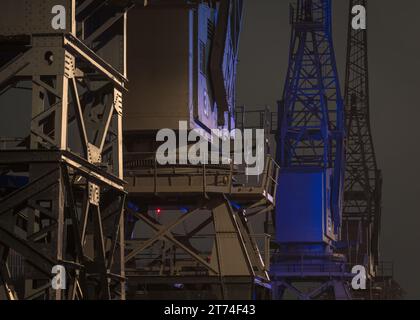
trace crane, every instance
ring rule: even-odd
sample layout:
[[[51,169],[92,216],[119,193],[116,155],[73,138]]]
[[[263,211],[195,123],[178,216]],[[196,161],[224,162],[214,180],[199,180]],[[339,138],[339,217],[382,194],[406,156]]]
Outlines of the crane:
[[[345,95],[345,115],[347,131],[345,183],[343,221],[343,234],[347,244],[349,262],[367,266],[370,274],[375,274],[375,266],[378,262],[379,247],[379,235],[381,212],[381,194],[382,176],[377,164],[370,123],[369,106],[369,81],[367,35],[367,29],[353,29],[352,24],[352,15],[349,20],[347,52]],[[350,15],[355,5],[361,5],[366,8],[368,0],[350,0]]]
[[[277,197],[277,202],[275,219],[278,253],[274,258],[272,272],[276,283],[275,296],[281,298],[285,289],[297,292],[300,299],[313,299],[326,294],[329,288],[334,287],[335,298],[347,298],[348,294],[343,281],[326,277],[323,273],[327,269],[338,276],[342,275],[344,262],[343,257],[336,252],[336,245],[340,238],[341,227],[344,172],[344,149],[345,129],[343,100],[341,94],[332,37],[332,29],[331,0],[298,0],[291,7],[290,19],[292,28],[290,48],[289,65],[282,100],[279,104],[279,127],[277,139],[277,160],[281,167]],[[309,292],[295,287],[293,282],[302,282],[302,276],[312,282],[321,282],[320,286]]]
[[[360,265],[365,267],[367,276],[369,290],[362,292],[353,292],[353,295],[363,299],[399,299],[405,294],[400,286],[393,278],[393,263],[380,261],[379,243],[381,224],[382,200],[382,172],[378,167],[371,127],[368,50],[368,31],[365,23],[357,27],[353,26],[353,20],[364,14],[367,19],[368,0],[350,0],[347,45],[346,71],[344,96],[345,106],[346,138],[346,149],[345,153],[346,161],[344,187],[343,224],[342,231],[343,251],[350,265]]]

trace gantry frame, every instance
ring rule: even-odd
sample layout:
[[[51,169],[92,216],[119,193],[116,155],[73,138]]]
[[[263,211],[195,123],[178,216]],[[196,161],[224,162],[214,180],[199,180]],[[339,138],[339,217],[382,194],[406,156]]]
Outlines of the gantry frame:
[[[20,185],[3,189],[0,195],[0,211],[1,296],[7,299],[125,299],[124,248],[124,219],[123,212],[126,195],[124,190],[122,156],[122,95],[126,85],[126,12],[132,1],[116,1],[110,2],[85,0],[37,1],[19,0],[2,3],[8,10],[2,10],[0,29],[1,62],[0,69],[0,84],[1,112],[4,117],[9,116],[13,102],[4,98],[10,91],[30,90],[31,96],[26,103],[30,118],[26,133],[0,151],[0,174],[9,177],[17,176],[25,178]],[[56,290],[51,287],[52,269],[57,264],[66,268],[67,285],[65,290]],[[61,4],[65,9],[65,30],[51,28],[52,7]],[[10,276],[11,253],[22,263],[21,274]]]
[[[232,166],[164,166],[132,162],[126,172],[127,189],[129,193],[126,230],[127,248],[125,260],[127,266],[128,290],[127,297],[131,299],[158,299],[160,296],[186,299],[253,299],[255,293],[259,298],[270,298],[270,279],[268,275],[269,261],[269,236],[254,235],[248,221],[250,217],[272,211],[275,205],[276,181],[279,169],[273,159],[267,158],[264,171],[259,182],[253,185],[239,182],[237,177],[244,177],[244,172]],[[143,225],[138,237],[133,235],[137,224]],[[257,238],[264,242],[265,248],[261,249],[257,243]],[[153,232],[147,234],[145,226]]]

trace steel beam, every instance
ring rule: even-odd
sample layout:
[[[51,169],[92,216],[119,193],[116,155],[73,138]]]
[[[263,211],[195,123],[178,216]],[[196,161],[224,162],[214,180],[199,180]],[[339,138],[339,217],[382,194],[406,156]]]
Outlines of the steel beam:
[[[2,44],[21,54],[12,55],[0,63],[0,96],[11,90],[20,90],[17,84],[23,81],[28,82],[32,91],[31,99],[27,101],[30,120],[29,136],[23,137],[20,147],[24,150],[0,149],[0,172],[11,172],[27,178],[28,183],[18,186],[13,192],[0,194],[0,246],[7,254],[12,249],[23,260],[23,271],[19,276],[25,280],[25,288],[18,288],[2,266],[1,278],[7,293],[12,287],[15,292],[5,296],[23,299],[125,299],[124,244],[124,209],[125,197],[122,167],[122,96],[127,80],[125,76],[125,62],[126,10],[133,5],[131,1],[115,1],[111,3],[100,1],[65,1],[68,23],[65,30],[52,30],[50,20],[51,9],[48,1],[33,0],[28,8],[10,7],[16,10],[27,10],[30,27],[16,19],[16,29],[0,24]],[[69,286],[64,290],[54,290],[51,286],[51,268],[56,265],[64,265]],[[95,16],[104,9],[113,16],[112,23],[98,24]],[[91,41],[87,42],[82,31],[87,24],[100,45],[93,48]],[[16,40],[17,32],[30,40],[24,45]],[[0,105],[3,116],[9,116],[8,105]],[[20,14],[16,12],[0,12],[0,19],[8,21],[4,14]],[[1,262],[6,265],[12,263],[6,254]],[[101,49],[107,46],[114,49],[107,51]],[[45,14],[38,15],[45,8]]]

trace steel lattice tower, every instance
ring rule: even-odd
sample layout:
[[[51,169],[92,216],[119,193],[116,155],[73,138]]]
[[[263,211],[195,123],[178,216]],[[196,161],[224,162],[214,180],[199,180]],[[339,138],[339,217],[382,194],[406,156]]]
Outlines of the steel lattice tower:
[[[292,9],[293,26],[290,58],[283,99],[284,104],[280,111],[280,121],[281,127],[279,141],[278,160],[282,167],[309,168],[334,168],[333,195],[333,207],[335,227],[337,231],[340,224],[340,200],[343,166],[343,144],[344,122],[342,101],[332,40],[331,17],[331,0],[298,0],[295,13]]]
[[[54,299],[58,300],[93,299],[125,299],[124,238],[124,207],[126,194],[124,190],[122,152],[122,127],[123,93],[126,89],[126,13],[132,1],[67,1],[21,0],[17,1],[3,1],[0,16],[0,114],[22,130],[9,138],[0,151],[0,180],[6,181],[0,188],[0,299]],[[67,288],[55,288],[51,287],[52,269],[58,265],[65,267]],[[64,27],[54,27],[52,21],[56,7],[65,14]],[[24,108],[20,115],[14,115],[16,107]]]
[[[381,217],[381,193],[382,179],[381,172],[378,168],[375,153],[370,124],[369,105],[369,80],[367,34],[366,28],[357,30],[352,27],[352,8],[357,5],[361,5],[366,8],[367,0],[351,0],[348,33],[347,62],[345,92],[345,112],[347,131],[344,209],[343,214],[343,240],[348,241],[348,258],[350,263],[365,265],[369,268],[370,273],[374,274],[378,261],[380,221]]]
[[[292,32],[289,64],[282,102],[279,109],[279,126],[277,156],[281,169],[279,178],[278,203],[276,210],[276,240],[280,247],[279,254],[274,256],[272,274],[276,281],[275,297],[282,297],[286,288],[298,294],[299,299],[311,299],[325,297],[332,289],[334,298],[346,299],[350,296],[342,279],[346,278],[343,258],[336,255],[335,245],[340,236],[342,213],[342,202],[344,171],[344,111],[339,82],[332,37],[331,0],[299,0],[291,8],[291,16]],[[292,283],[322,283],[318,287],[303,291]]]

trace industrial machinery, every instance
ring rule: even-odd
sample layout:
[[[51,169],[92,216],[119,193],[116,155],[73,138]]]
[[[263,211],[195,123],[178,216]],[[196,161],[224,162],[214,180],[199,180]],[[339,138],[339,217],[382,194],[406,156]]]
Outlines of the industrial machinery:
[[[283,99],[279,106],[277,160],[281,168],[279,179],[275,220],[277,251],[273,258],[270,272],[274,283],[274,298],[279,299],[287,297],[287,291],[291,292],[301,299],[331,298],[348,299],[349,295],[345,280],[349,275],[345,265],[344,256],[337,253],[336,246],[340,238],[342,215],[343,180],[344,174],[344,141],[345,135],[343,102],[341,95],[332,38],[331,0],[298,0],[291,8],[291,18],[292,32],[289,67],[284,90]]]
[[[368,52],[367,29],[356,29],[352,27],[352,9],[358,5],[367,8],[368,0],[350,0],[347,51],[346,77],[345,90],[345,115],[347,135],[346,144],[346,160],[343,217],[342,240],[345,244],[343,253],[347,255],[347,261],[352,265],[362,265],[367,269],[368,290],[362,293],[354,292],[353,294],[366,299],[389,299],[391,294],[396,299],[401,293],[400,287],[394,282],[391,262],[380,262],[379,257],[379,238],[381,221],[382,175],[377,164],[370,122],[370,114]]]
[[[123,211],[125,199],[122,165],[122,94],[126,89],[126,13],[131,1],[22,0],[4,0],[0,13],[0,105],[2,116],[1,137],[9,137],[2,140],[0,155],[0,175],[2,183],[0,197],[0,297],[8,299],[124,299],[125,290],[124,275],[124,226]],[[67,281],[66,290],[56,290],[50,285],[55,272],[60,272],[61,286]]]
[[[260,213],[274,206],[277,166],[268,157],[260,180],[253,184],[247,183],[243,167],[235,165],[232,161],[216,165],[182,163],[162,165],[156,161],[156,152],[161,142],[156,141],[156,133],[162,129],[174,129],[178,140],[183,134],[179,123],[184,120],[185,132],[201,128],[204,137],[210,142],[212,152],[221,157],[220,150],[214,148],[215,141],[221,138],[208,135],[212,129],[234,129],[235,86],[238,47],[242,14],[242,0],[221,1],[149,1],[147,6],[134,8],[129,15],[129,30],[137,30],[130,34],[128,50],[130,77],[130,92],[127,97],[124,122],[125,174],[129,196],[126,231],[127,251],[125,258],[128,283],[127,297],[131,299],[246,299],[269,297],[269,280],[266,260],[262,258],[246,215]],[[177,148],[177,161],[190,146],[186,145]]]
[[[379,261],[379,236],[381,213],[381,173],[377,166],[370,127],[367,40],[366,30],[354,30],[349,22],[345,101],[341,96],[332,38],[331,0],[294,0],[290,14],[292,31],[289,64],[283,96],[277,115],[266,108],[252,111],[235,107],[236,74],[244,0],[3,0],[0,15],[0,251],[0,300],[31,299],[287,299],[293,295],[301,299],[396,298],[399,290],[387,265]],[[259,144],[253,136],[251,152],[265,151],[264,167],[258,176],[247,176],[247,166],[236,162],[237,153],[243,156],[245,149],[226,153],[223,147],[236,145],[237,136],[230,134],[236,129],[265,129],[264,143]],[[369,290],[359,294],[348,289],[353,265],[367,266]],[[157,158],[164,142],[157,138],[161,132],[171,132],[176,141],[174,163],[162,164]],[[219,163],[191,163],[187,158],[199,138],[207,143],[209,155]],[[276,162],[271,157],[274,133],[277,141]],[[366,6],[368,0],[350,0],[350,9],[357,4]],[[190,132],[199,133],[192,141],[187,138]]]
[[[369,89],[368,66],[367,37],[367,30],[352,28],[351,23],[353,16],[351,15],[349,19],[345,95],[345,108],[347,135],[345,183],[343,221],[343,241],[347,241],[348,257],[350,263],[366,265],[370,275],[375,275],[375,267],[378,263],[379,247],[379,231],[381,214],[381,189],[382,179],[380,170],[378,170],[370,126],[369,109]],[[351,8],[358,4],[366,7],[368,1],[352,0],[350,4]]]
[[[233,118],[235,94],[236,65],[241,23],[242,1],[189,1],[181,0],[159,1],[148,1],[147,7],[139,6],[130,12],[129,30],[137,30],[129,33],[129,49],[128,53],[129,69],[129,76],[132,81],[129,87],[131,93],[127,97],[127,115],[124,122],[126,145],[130,145],[132,136],[141,128],[143,136],[145,131],[151,132],[155,141],[155,132],[163,128],[178,129],[180,121],[188,121],[188,129],[201,128],[208,130],[219,128],[233,129]],[[153,147],[150,146],[147,150],[153,151]]]

